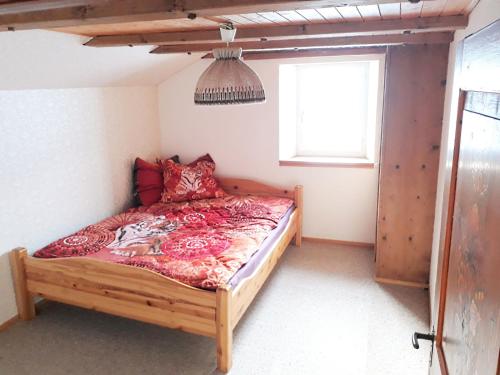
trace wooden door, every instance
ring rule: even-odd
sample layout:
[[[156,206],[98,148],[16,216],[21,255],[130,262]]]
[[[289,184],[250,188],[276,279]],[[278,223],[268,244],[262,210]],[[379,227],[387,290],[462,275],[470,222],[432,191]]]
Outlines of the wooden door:
[[[500,93],[486,93],[469,91],[462,94],[463,110],[457,131],[457,146],[454,166],[456,183],[448,229],[449,240],[445,251],[448,268],[443,272],[446,280],[442,290],[443,302],[440,307],[437,337],[437,344],[443,374],[486,375],[494,375],[498,373],[500,342]]]

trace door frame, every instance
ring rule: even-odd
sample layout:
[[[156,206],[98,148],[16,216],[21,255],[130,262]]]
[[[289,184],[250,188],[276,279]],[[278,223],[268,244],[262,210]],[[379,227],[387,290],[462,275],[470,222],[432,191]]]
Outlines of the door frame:
[[[449,374],[444,351],[442,346],[443,340],[443,329],[445,312],[448,281],[449,265],[454,212],[455,207],[456,189],[459,156],[462,131],[462,121],[467,93],[468,92],[460,89],[458,103],[458,110],[455,127],[456,127],[454,143],[454,148],[452,162],[448,204],[446,218],[446,222],[445,239],[443,251],[443,257],[441,269],[441,281],[439,295],[439,301],[438,318],[436,336],[436,347],[441,371],[442,375],[447,375]]]

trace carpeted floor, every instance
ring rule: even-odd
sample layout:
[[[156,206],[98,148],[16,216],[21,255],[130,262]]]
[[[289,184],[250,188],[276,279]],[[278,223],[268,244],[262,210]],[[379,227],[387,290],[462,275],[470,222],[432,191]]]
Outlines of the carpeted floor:
[[[232,375],[364,375],[426,375],[428,370],[429,344],[423,343],[420,350],[414,350],[411,345],[411,333],[416,330],[424,332],[428,330],[428,296],[425,291],[411,288],[382,286],[373,281],[373,251],[305,242],[302,248],[289,247],[284,258],[235,330]],[[21,322],[0,334],[0,375],[139,375],[213,375],[217,374],[214,340],[81,309],[50,303],[45,306],[34,321]]]

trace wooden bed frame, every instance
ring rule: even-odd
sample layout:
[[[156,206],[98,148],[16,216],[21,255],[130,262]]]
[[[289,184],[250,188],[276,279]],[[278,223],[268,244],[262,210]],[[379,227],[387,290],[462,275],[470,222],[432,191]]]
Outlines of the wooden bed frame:
[[[11,251],[10,258],[16,295],[16,300],[20,319],[25,320],[33,319],[35,315],[34,296],[141,321],[205,336],[215,337],[217,346],[217,366],[220,371],[228,373],[232,363],[232,346],[233,330],[268,277],[293,238],[296,246],[301,246],[302,228],[303,190],[301,185],[291,189],[281,189],[250,180],[230,178],[219,178],[221,185],[228,193],[242,195],[270,195],[294,199],[296,208],[292,214],[286,227],[260,266],[248,277],[240,281],[234,289],[227,286],[220,286],[215,292],[195,288],[146,269],[87,258],[68,258],[42,259],[28,256],[26,248],[18,248]]]

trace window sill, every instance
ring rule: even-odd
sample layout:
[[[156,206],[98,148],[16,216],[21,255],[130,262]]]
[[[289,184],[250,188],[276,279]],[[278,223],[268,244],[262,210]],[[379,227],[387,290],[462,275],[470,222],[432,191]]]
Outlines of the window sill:
[[[375,162],[368,159],[356,158],[347,158],[325,157],[301,157],[297,156],[291,158],[279,160],[279,166],[309,167],[326,167],[349,168],[358,168],[371,169],[375,168]]]

